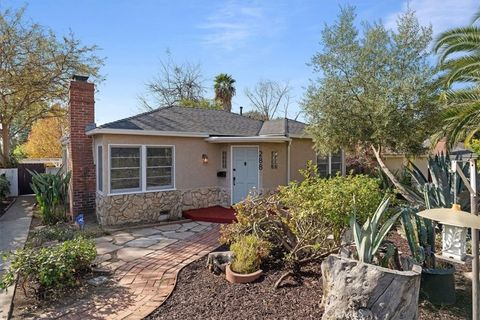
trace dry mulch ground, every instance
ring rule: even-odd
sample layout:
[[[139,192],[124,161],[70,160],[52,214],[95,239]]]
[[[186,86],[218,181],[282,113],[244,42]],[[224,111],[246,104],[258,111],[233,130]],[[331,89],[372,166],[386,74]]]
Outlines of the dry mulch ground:
[[[277,289],[273,288],[275,283],[284,272],[278,262],[271,263],[264,269],[265,273],[263,277],[251,284],[231,284],[226,281],[224,275],[214,275],[206,269],[206,257],[191,264],[181,271],[176,287],[171,297],[147,319],[244,319],[319,319],[323,313],[319,305],[322,294],[320,265],[313,264],[304,268],[302,284],[298,284],[294,281],[289,279],[284,281],[281,287]]]
[[[208,271],[206,267],[206,257],[189,265],[180,272],[177,285],[171,297],[147,319],[160,319],[229,319],[321,319],[322,311],[320,304],[322,297],[322,285],[321,272],[319,263],[309,265],[304,269],[303,283],[299,284],[292,280],[285,281],[281,288],[275,290],[273,286],[278,279],[285,271],[279,261],[268,264],[264,276],[254,283],[250,284],[231,284],[226,281],[224,275],[217,276]],[[456,284],[457,288],[457,301],[455,305],[442,307],[432,305],[421,298],[419,305],[419,320],[450,320],[471,319],[471,282],[462,275],[462,271],[457,272]]]

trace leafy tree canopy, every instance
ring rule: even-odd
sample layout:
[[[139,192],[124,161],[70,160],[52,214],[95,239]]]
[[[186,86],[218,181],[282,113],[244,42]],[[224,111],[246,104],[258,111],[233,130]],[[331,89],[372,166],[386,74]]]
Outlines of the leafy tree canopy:
[[[2,147],[0,157],[1,165],[8,166],[10,161],[11,142],[16,136],[29,129],[34,122],[48,115],[51,111],[51,106],[59,102],[65,102],[68,98],[68,85],[73,74],[89,75],[95,80],[101,80],[99,72],[104,60],[95,54],[98,49],[96,46],[84,46],[71,34],[58,38],[53,31],[33,22],[25,16],[25,7],[17,11],[8,10],[0,11],[0,118]]]
[[[61,157],[62,153],[61,139],[67,131],[68,124],[67,123],[64,110],[57,106],[53,108],[52,113],[47,117],[37,120],[32,127],[26,143],[22,145],[22,150],[28,158],[57,158]]]
[[[408,11],[397,20],[397,31],[389,31],[380,23],[362,23],[361,33],[354,24],[355,10],[351,7],[341,8],[338,19],[333,25],[324,27],[321,38],[323,49],[312,58],[311,65],[320,78],[311,83],[307,91],[303,106],[309,125],[309,131],[314,137],[316,146],[320,152],[325,153],[335,151],[341,148],[350,149],[360,146],[377,149],[383,148],[399,152],[416,153],[422,150],[422,144],[431,133],[435,122],[437,109],[432,98],[435,91],[433,78],[434,72],[428,60],[429,56],[428,49],[432,33],[431,27],[421,27],[413,11]]]

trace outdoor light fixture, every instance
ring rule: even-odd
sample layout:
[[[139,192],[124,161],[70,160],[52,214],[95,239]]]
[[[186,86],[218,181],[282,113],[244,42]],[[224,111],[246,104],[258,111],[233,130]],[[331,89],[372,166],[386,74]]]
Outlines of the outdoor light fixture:
[[[453,253],[462,256],[467,236],[462,234],[462,228],[472,228],[472,252],[473,256],[472,269],[472,320],[480,320],[479,299],[478,293],[479,289],[479,243],[480,217],[478,216],[477,209],[478,202],[477,198],[476,177],[476,163],[477,155],[470,150],[458,149],[450,152],[451,168],[455,181],[458,175],[462,180],[469,191],[471,212],[470,213],[461,211],[460,206],[455,204],[450,208],[429,209],[418,213],[419,216],[442,223],[444,226],[444,234],[443,241],[447,240],[449,243],[443,243],[443,248],[447,250],[446,254]],[[465,163],[469,162],[469,171],[470,175],[469,180],[465,175],[459,163]]]
[[[206,154],[202,154],[202,160],[203,164],[207,164],[208,162],[208,156]]]

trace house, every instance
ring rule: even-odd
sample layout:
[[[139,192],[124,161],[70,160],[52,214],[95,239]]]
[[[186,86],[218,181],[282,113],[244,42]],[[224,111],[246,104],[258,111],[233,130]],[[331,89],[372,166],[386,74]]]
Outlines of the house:
[[[303,179],[298,170],[306,167],[308,160],[317,161],[312,139],[304,132],[306,124],[290,119],[261,121],[223,110],[211,110],[173,106],[162,108],[99,126],[94,126],[94,85],[88,82],[86,78],[75,76],[70,85],[70,134],[67,153],[69,167],[72,172],[71,207],[72,214],[95,212],[100,224],[107,225],[156,221],[179,218],[184,210],[220,205],[228,207],[242,200],[251,192],[262,194],[274,192],[278,186],[287,184],[291,181]],[[326,157],[319,157],[319,169],[324,174],[334,174],[338,171],[345,173],[344,154],[340,153]]]

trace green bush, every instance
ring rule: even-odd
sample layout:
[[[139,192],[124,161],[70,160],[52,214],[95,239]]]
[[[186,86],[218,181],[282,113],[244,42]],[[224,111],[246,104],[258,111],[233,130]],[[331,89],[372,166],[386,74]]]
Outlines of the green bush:
[[[234,260],[231,266],[232,270],[238,273],[246,274],[248,273],[252,273],[260,269],[261,261],[266,257],[267,257],[270,251],[270,244],[266,241],[254,235],[247,235],[238,238],[235,242],[231,244],[230,248],[234,255]]]
[[[303,263],[322,257],[333,249],[334,243],[329,238],[331,230],[325,217],[315,211],[296,206],[287,209],[283,206],[279,193],[264,197],[250,197],[235,205],[237,223],[222,226],[220,241],[225,244],[234,243],[246,235],[252,234],[268,241],[283,253],[285,261],[291,264],[292,268],[298,271]]]
[[[10,183],[6,177],[5,174],[1,174],[0,177],[0,199],[1,201],[5,200],[7,196],[10,192]]]
[[[0,288],[4,289],[14,283],[16,273],[23,278],[24,282],[33,282],[38,284],[38,289],[37,293],[44,293],[51,290],[58,290],[63,288],[75,286],[80,275],[89,269],[90,265],[96,257],[96,250],[94,241],[82,238],[75,239],[66,241],[58,245],[49,247],[20,249],[16,251],[10,256],[11,260],[11,265],[0,281]]]
[[[293,208],[306,214],[320,216],[326,220],[326,224],[330,227],[336,243],[339,243],[343,232],[349,225],[349,219],[352,213],[355,211],[359,223],[363,224],[367,219],[374,212],[384,196],[377,179],[364,175],[352,175],[342,176],[338,175],[329,179],[324,179],[319,177],[316,167],[310,163],[307,170],[301,171],[305,179],[301,182],[291,183],[289,186],[280,188],[279,192],[282,203],[288,208]]]
[[[40,214],[44,223],[51,225],[61,221],[66,221],[68,190],[71,174],[70,172],[64,175],[60,172],[56,174],[38,173],[29,171],[32,176],[32,181],[31,186],[33,191],[35,192],[36,198],[40,208]]]

